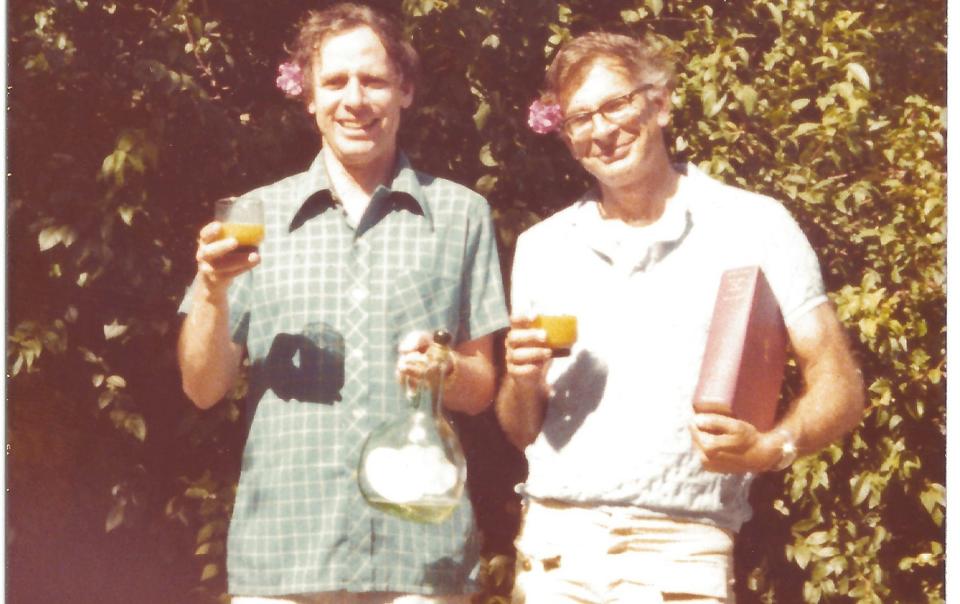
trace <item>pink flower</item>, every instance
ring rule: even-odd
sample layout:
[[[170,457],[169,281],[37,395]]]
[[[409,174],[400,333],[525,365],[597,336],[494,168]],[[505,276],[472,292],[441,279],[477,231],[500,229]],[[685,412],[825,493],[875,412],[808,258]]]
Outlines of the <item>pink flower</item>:
[[[289,97],[298,97],[303,91],[303,77],[301,69],[298,64],[291,62],[286,62],[279,65],[279,75],[276,80],[276,86]]]
[[[561,123],[563,115],[559,105],[555,103],[542,103],[539,99],[534,101],[530,106],[528,116],[528,125],[533,131],[539,134],[545,134],[557,130]]]

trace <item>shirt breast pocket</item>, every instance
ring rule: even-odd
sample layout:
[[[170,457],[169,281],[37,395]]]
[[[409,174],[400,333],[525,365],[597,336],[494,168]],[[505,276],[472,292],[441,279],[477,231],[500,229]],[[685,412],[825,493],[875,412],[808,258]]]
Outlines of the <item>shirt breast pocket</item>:
[[[460,324],[460,278],[434,271],[421,269],[402,271],[398,273],[388,296],[389,312],[395,327],[401,333],[417,330],[431,331],[439,329],[448,330],[456,343]]]

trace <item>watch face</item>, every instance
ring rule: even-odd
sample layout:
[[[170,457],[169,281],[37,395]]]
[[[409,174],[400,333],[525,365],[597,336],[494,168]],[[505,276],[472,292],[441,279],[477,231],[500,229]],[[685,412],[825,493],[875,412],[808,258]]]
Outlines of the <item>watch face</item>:
[[[782,449],[781,460],[778,466],[778,470],[784,469],[791,465],[796,460],[797,456],[796,447],[789,443],[789,446],[785,444]]]
[[[775,468],[776,471],[783,470],[792,464],[798,456],[798,451],[792,434],[784,428],[779,428],[777,431],[784,437],[784,441],[781,445],[781,457]]]

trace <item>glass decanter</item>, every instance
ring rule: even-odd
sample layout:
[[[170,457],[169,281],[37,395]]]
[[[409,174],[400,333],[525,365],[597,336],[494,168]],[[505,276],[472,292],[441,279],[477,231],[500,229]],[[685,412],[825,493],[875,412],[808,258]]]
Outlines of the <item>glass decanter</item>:
[[[404,387],[411,409],[405,417],[381,425],[367,437],[361,453],[358,474],[359,488],[367,503],[377,509],[408,520],[427,523],[440,523],[448,518],[460,502],[466,481],[466,462],[458,437],[444,416],[442,404],[445,372],[450,363],[450,333],[440,330],[433,333],[433,342],[427,350],[428,366],[425,379],[420,380],[416,388]]]

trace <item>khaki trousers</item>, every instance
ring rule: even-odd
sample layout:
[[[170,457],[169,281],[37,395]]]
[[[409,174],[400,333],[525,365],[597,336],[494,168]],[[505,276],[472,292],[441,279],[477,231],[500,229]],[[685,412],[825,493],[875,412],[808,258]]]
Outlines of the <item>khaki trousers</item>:
[[[271,597],[241,596],[236,596],[231,599],[232,604],[469,604],[470,596],[463,595],[453,596],[426,596],[388,592],[351,593],[343,591],[312,594]]]
[[[710,525],[661,517],[652,517],[628,506],[576,506],[558,503],[529,500],[524,503],[523,525],[517,540],[517,572],[513,597],[513,604],[734,604],[732,571],[733,533]]]

